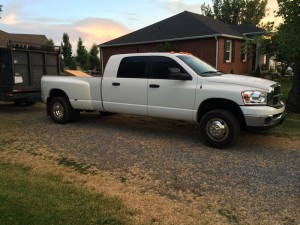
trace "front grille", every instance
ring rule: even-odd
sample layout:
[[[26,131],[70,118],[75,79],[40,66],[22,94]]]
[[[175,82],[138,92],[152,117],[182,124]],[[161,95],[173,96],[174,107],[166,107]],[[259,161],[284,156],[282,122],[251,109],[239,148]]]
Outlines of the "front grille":
[[[268,93],[268,105],[276,108],[281,106],[282,105],[281,102],[281,86],[278,84],[276,84],[272,86],[271,85],[272,91]]]

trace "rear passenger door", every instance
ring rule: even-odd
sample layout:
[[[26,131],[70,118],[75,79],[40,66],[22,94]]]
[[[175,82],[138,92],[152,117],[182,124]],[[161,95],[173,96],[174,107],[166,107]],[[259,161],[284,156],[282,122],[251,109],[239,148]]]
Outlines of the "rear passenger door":
[[[102,85],[106,85],[110,86],[110,100],[105,103],[105,109],[110,112],[129,113],[141,115],[147,115],[147,80],[146,76],[147,64],[149,57],[145,56],[130,56],[122,59],[116,77],[110,78],[105,78],[105,83]]]
[[[168,57],[160,56],[152,56],[151,59],[151,67],[150,76],[148,82],[148,115],[150,116],[171,118],[175,119],[184,120],[192,120],[193,116],[194,107],[195,101],[195,95],[197,83],[197,80],[187,73],[181,65],[173,59]],[[188,78],[185,80],[180,80],[173,76],[171,77],[172,71],[176,71],[182,74],[185,74]]]

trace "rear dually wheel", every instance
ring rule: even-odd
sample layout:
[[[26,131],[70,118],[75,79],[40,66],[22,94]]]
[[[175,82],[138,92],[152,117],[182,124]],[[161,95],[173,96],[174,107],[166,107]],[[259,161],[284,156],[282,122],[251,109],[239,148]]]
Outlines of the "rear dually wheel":
[[[51,100],[49,104],[49,109],[50,115],[54,122],[61,124],[63,124],[69,122],[72,118],[73,110],[74,110],[70,104],[68,99],[64,97],[56,97],[52,99]]]

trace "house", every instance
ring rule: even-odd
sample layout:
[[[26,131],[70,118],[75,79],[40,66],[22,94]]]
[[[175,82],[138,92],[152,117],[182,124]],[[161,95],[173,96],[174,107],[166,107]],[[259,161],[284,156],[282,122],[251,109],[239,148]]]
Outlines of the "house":
[[[33,44],[44,45],[47,41],[48,40],[45,35],[26,34],[13,34],[5,32],[1,30],[0,31],[0,47],[7,47],[7,45],[10,41],[15,42],[29,43]]]
[[[246,74],[255,68],[258,63],[256,56],[259,52],[256,48],[247,53],[242,52],[242,43],[249,37],[256,35],[262,35],[266,33],[265,30],[249,25],[234,26],[205,16],[186,11],[183,12],[161,21],[136,31],[115,39],[99,45],[102,62],[102,71],[111,55],[115,54],[130,53],[157,52],[158,46],[168,42],[176,52],[189,52],[212,65],[221,71],[228,72],[233,72],[237,74]]]

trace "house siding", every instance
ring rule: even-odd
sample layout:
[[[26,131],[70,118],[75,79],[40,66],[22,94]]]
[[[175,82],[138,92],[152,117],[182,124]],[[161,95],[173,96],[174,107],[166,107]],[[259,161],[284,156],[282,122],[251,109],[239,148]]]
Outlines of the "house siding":
[[[242,40],[234,39],[230,39],[231,40],[233,41],[234,50],[234,59],[230,62],[225,62],[224,57],[224,49],[225,41],[229,39],[227,39],[223,38],[219,38],[219,44],[218,63],[218,67],[217,69],[226,73],[230,73],[233,71],[234,74],[242,74],[246,75],[247,73],[248,75],[251,70],[252,66],[252,61],[251,52],[248,53],[247,60],[246,62],[243,62],[241,58],[242,42]]]
[[[218,39],[218,61],[216,64],[216,39],[214,38],[199,39],[178,41],[169,42],[176,52],[187,52],[191,53],[197,57],[214,66],[214,68],[217,64],[217,69],[226,73],[245,74],[243,75],[249,74],[252,68],[252,60],[251,53],[252,52],[248,53],[247,61],[243,62],[241,58],[241,54],[242,44],[243,40],[235,39],[228,39],[220,37]],[[103,68],[104,68],[110,56],[115,54],[138,53],[153,52],[157,52],[157,46],[161,43],[152,43],[150,44],[141,44],[121,46],[105,47],[101,48],[103,64]],[[225,62],[224,57],[224,45],[226,40],[232,40],[234,56],[231,62]]]
[[[169,42],[176,52],[189,52],[210,64],[214,66],[216,65],[216,40],[213,38],[208,38],[204,39],[197,39],[193,40],[175,41]],[[104,47],[101,48],[101,55],[103,63],[103,71],[110,56],[117,54],[136,53],[157,52],[157,46],[161,43],[153,43],[149,44],[142,44],[122,46]]]
[[[104,49],[104,47],[100,49],[101,54],[101,58],[102,64],[100,70],[103,74],[106,65],[110,56],[118,54],[134,53],[138,52],[137,50],[137,46],[135,45],[131,45],[129,46],[124,46],[106,47]]]

